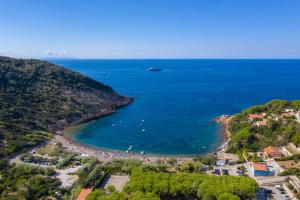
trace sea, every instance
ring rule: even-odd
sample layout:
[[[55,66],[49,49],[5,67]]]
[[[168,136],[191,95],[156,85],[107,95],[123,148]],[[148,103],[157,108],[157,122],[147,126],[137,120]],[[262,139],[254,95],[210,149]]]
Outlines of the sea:
[[[291,100],[300,99],[300,60],[243,59],[239,60],[224,59],[125,59],[105,60],[83,59],[53,59],[52,62],[81,73],[112,87],[120,94],[136,98],[131,105],[119,109],[116,113],[70,129],[66,133],[71,139],[81,144],[100,149],[125,152],[131,146],[132,152],[139,153],[143,152],[147,154],[175,156],[191,156],[202,155],[213,152],[224,142],[219,126],[211,120],[222,114],[235,114],[252,105],[261,104],[273,99],[286,99]],[[151,66],[159,67],[163,70],[159,72],[150,72],[146,70]]]

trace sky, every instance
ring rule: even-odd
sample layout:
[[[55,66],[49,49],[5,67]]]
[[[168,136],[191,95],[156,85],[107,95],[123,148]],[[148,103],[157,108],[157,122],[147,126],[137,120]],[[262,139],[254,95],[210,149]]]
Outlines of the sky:
[[[30,58],[59,57],[84,58],[188,58],[300,58],[300,0],[294,0],[84,0],[0,0],[0,55]]]

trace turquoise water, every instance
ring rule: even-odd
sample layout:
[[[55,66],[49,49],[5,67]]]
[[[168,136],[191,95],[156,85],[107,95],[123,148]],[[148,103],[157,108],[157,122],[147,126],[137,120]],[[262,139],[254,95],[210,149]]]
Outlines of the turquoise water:
[[[210,120],[221,114],[232,114],[252,105],[263,103],[274,98],[287,99],[300,99],[300,60],[54,60],[53,62],[84,74],[113,87],[120,94],[131,96],[136,98],[134,103],[119,110],[116,114],[96,120],[74,130],[70,136],[79,143],[101,148],[125,151],[131,144],[135,152],[145,151],[146,153],[166,155],[194,155],[203,154],[214,151],[222,142],[218,126]],[[156,66],[162,68],[162,72],[149,72],[145,70],[150,66]]]

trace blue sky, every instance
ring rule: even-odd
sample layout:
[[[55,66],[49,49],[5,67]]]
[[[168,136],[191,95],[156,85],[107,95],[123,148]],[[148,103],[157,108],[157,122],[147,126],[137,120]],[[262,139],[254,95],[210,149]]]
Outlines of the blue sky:
[[[294,0],[93,0],[0,0],[0,55],[7,55],[17,57],[44,57],[55,56],[83,58],[300,58],[300,0]]]

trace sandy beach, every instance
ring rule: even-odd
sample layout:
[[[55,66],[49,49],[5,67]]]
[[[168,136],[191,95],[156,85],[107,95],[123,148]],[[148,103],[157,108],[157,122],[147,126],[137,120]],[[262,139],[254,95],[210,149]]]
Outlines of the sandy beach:
[[[112,151],[95,148],[83,145],[76,142],[72,140],[64,133],[66,131],[59,131],[54,136],[54,138],[49,142],[53,144],[57,143],[61,143],[63,147],[70,151],[77,153],[83,156],[91,156],[96,158],[103,162],[108,162],[117,159],[136,159],[140,160],[145,163],[155,163],[158,161],[165,161],[171,159],[175,159],[179,162],[190,161],[195,157],[191,156],[182,157],[180,156],[164,156],[147,154],[129,153],[117,151]],[[230,121],[231,117],[227,115],[222,115],[222,116],[215,118],[214,121],[222,126],[222,136],[225,140],[221,145],[216,151],[217,154],[223,153],[225,152],[230,141],[230,134],[227,126]]]
[[[192,157],[177,157],[157,156],[148,154],[144,155],[135,153],[127,153],[108,151],[84,146],[73,141],[67,138],[66,136],[62,135],[56,134],[53,139],[50,143],[61,143],[63,147],[70,151],[77,153],[83,156],[91,156],[96,158],[103,162],[108,162],[117,159],[136,159],[140,160],[145,163],[155,163],[158,161],[165,161],[169,159],[175,159],[179,162],[189,161],[193,159]]]

